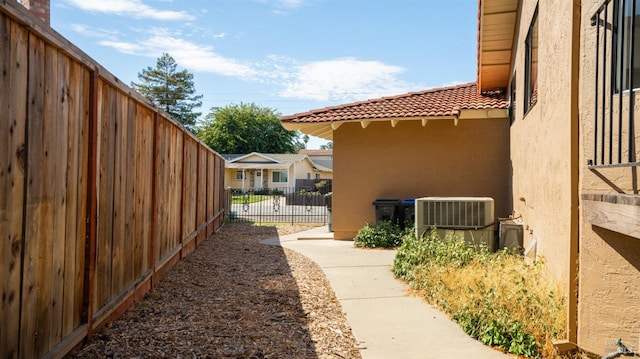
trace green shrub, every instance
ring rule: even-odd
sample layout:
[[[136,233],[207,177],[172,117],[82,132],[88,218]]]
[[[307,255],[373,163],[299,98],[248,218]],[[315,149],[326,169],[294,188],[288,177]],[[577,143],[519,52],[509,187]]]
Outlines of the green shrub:
[[[373,225],[367,224],[361,229],[359,231],[354,240],[354,245],[357,247],[363,247],[374,248],[378,247],[387,248],[396,247],[401,244],[406,231],[389,221],[382,221]]]
[[[461,326],[465,332],[487,345],[500,347],[506,352],[534,358],[553,356],[552,340],[564,336],[565,320],[564,297],[557,295],[559,289],[545,280],[543,260],[528,264],[520,255],[507,251],[491,253],[485,248],[476,248],[462,239],[450,236],[441,239],[433,230],[429,236],[417,238],[411,233],[405,236],[394,260],[393,273],[407,282],[421,293],[428,302],[439,307]]]

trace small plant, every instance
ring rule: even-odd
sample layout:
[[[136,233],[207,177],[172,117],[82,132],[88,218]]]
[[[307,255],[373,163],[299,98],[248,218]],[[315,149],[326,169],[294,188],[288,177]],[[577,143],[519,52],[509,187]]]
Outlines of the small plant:
[[[327,181],[325,179],[314,184],[315,189],[318,191],[327,185]]]
[[[231,200],[233,204],[252,203],[259,202],[268,199],[260,195],[255,195],[244,194],[240,195],[233,195]]]
[[[564,297],[559,295],[556,287],[545,280],[543,260],[528,265],[521,256],[509,251],[490,252],[484,247],[477,248],[463,239],[451,236],[440,238],[434,230],[430,235],[417,239],[411,232],[405,236],[394,261],[393,272],[423,294],[427,301],[439,307],[461,326],[465,332],[487,345],[500,347],[503,351],[533,358],[553,357],[555,352],[551,340],[564,336],[565,320]]]
[[[401,243],[406,231],[389,221],[382,221],[373,225],[367,224],[361,229],[359,231],[354,240],[354,245],[357,247],[363,247],[374,248],[378,247],[385,248],[398,247]]]
[[[257,195],[274,195],[279,196],[284,194],[285,193],[281,190],[279,189],[261,188],[263,189],[256,189],[254,193]]]

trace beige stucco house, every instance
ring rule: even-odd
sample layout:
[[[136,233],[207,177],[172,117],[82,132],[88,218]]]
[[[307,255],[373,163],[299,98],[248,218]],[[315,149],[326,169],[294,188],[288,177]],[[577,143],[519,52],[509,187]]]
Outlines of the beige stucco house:
[[[480,0],[478,26],[478,72],[477,83],[317,110],[281,118],[285,127],[333,140],[335,157],[334,224],[337,239],[349,239],[358,225],[373,218],[369,202],[373,197],[429,195],[487,195],[496,198],[496,216],[508,216],[523,229],[523,243],[536,257],[545,259],[550,277],[560,284],[567,299],[567,347],[573,345],[601,356],[610,350],[618,337],[631,348],[640,350],[640,197],[638,173],[640,150],[640,127],[635,120],[640,114],[634,91],[640,87],[640,7],[639,0]],[[431,102],[414,103],[400,99],[418,99],[439,92],[438,105]],[[459,89],[472,87],[483,106],[479,106],[466,94],[459,96]],[[375,159],[361,163],[358,159],[363,153],[371,153]],[[370,181],[366,186],[356,186],[365,176]],[[497,102],[483,102],[490,93]]]
[[[371,100],[318,110],[281,118],[284,127],[333,141],[333,230],[335,239],[352,239],[365,224],[375,222],[375,208],[372,204],[375,199],[402,199],[429,196],[483,196],[495,198],[495,215],[504,217],[511,213],[509,148],[509,123],[505,91],[479,93],[475,83],[461,85]]]
[[[605,355],[617,338],[636,350],[640,349],[640,244],[640,200],[637,175],[640,129],[633,124],[638,110],[628,104],[640,82],[640,21],[636,22],[640,6],[635,0],[618,1],[482,0],[480,6],[478,68],[479,90],[509,89],[513,117],[510,132],[514,215],[525,225],[525,246],[535,246],[539,255],[545,258],[552,276],[562,283],[568,296],[568,340],[589,352]]]
[[[280,189],[295,190],[307,184],[322,180],[332,179],[332,169],[314,162],[307,154],[267,154],[254,152],[249,154],[222,154],[225,159],[225,187],[236,189]]]

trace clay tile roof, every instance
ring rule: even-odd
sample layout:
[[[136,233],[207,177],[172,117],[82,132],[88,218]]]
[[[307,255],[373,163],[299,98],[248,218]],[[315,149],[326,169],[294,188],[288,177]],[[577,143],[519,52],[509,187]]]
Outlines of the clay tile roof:
[[[282,117],[281,122],[302,123],[317,123],[338,121],[372,119],[385,119],[392,118],[396,119],[422,117],[447,116],[458,116],[461,110],[474,109],[507,109],[508,105],[504,92],[496,92],[478,93],[477,84],[473,82],[459,85],[403,94],[395,96],[385,97],[331,107],[324,108]]]

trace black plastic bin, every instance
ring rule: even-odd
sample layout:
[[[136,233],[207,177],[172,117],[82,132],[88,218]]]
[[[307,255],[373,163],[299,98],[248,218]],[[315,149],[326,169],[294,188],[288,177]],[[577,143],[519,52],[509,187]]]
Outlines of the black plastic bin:
[[[408,198],[401,201],[399,205],[399,224],[401,228],[405,228],[405,226],[415,226],[415,198]]]
[[[396,199],[375,199],[372,204],[375,206],[376,218],[376,224],[383,221],[390,221],[394,224],[398,224],[399,220],[399,212],[400,200]]]

